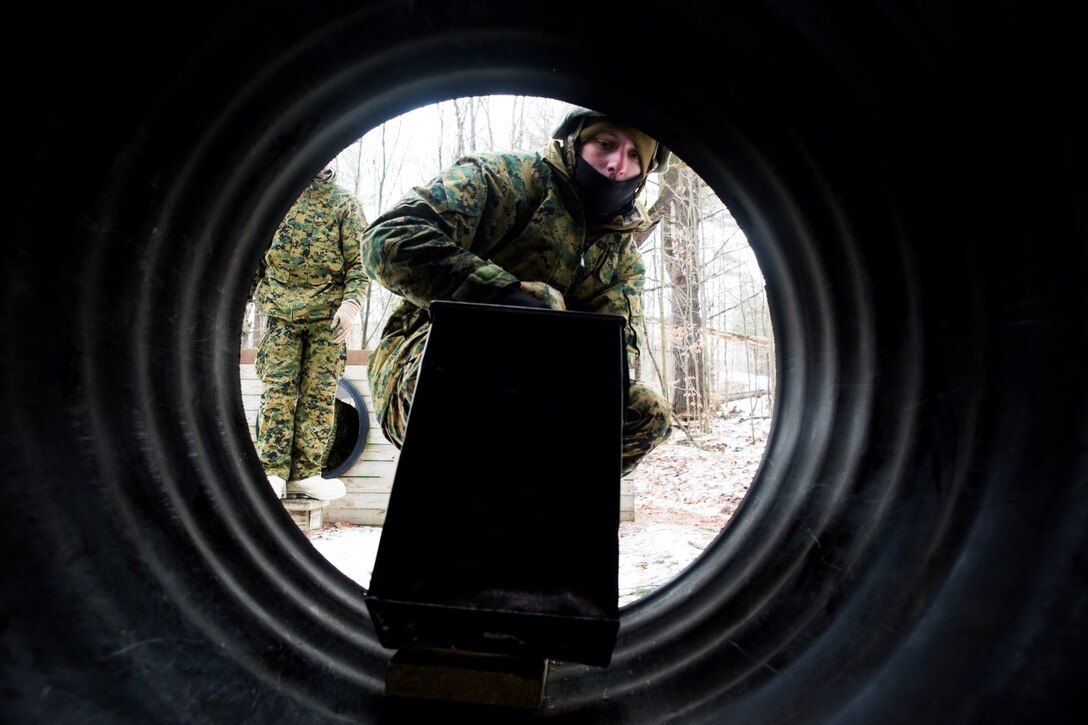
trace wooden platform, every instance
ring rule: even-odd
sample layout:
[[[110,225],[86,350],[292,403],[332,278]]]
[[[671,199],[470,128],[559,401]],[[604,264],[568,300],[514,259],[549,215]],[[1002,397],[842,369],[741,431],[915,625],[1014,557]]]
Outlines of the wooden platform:
[[[367,407],[370,423],[366,444],[358,460],[340,476],[348,492],[343,498],[329,502],[329,506],[322,511],[323,524],[342,522],[368,526],[381,526],[384,522],[399,452],[384,436],[374,414],[366,373],[365,355],[359,355],[360,351],[348,351],[356,355],[350,355],[343,377],[360,392]],[[243,351],[240,375],[242,399],[251,437],[255,441],[256,422],[262,387],[252,364],[252,351]],[[632,486],[625,479],[621,483],[620,506],[620,521],[634,521],[634,503]]]
[[[321,528],[324,522],[324,511],[329,502],[302,497],[289,497],[283,500],[284,508],[291,514],[292,518],[302,531],[307,532]]]

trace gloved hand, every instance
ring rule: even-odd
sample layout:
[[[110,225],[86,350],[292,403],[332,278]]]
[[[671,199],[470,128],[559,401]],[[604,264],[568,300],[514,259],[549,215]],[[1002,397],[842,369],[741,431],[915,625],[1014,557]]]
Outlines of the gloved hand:
[[[360,308],[360,304],[357,300],[351,299],[345,299],[338,308],[332,320],[330,327],[332,331],[331,342],[335,344],[339,344],[345,341],[352,327],[356,315]]]
[[[512,284],[503,289],[491,302],[496,304],[545,309],[565,309],[562,297],[557,290],[543,283],[522,283]],[[550,297],[550,302],[546,300],[544,296]]]
[[[563,297],[558,290],[543,282],[520,282],[519,286],[521,291],[531,296],[544,302],[550,309],[565,310],[565,302]]]

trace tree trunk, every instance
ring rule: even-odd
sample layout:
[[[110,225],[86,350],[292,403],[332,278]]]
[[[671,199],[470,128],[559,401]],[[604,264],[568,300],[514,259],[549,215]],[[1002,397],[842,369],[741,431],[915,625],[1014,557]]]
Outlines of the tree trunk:
[[[706,381],[699,271],[698,223],[699,217],[698,180],[693,171],[685,164],[677,163],[666,172],[663,182],[666,190],[658,201],[659,208],[666,210],[663,215],[662,242],[671,295],[671,357],[673,365],[673,410],[678,417],[691,420],[706,420],[708,393]],[[669,194],[667,206],[661,206],[665,194]]]

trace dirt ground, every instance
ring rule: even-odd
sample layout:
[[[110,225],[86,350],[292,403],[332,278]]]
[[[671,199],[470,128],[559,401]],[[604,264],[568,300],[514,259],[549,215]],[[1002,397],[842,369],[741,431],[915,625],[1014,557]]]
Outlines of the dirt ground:
[[[634,520],[620,524],[620,606],[636,600],[673,578],[691,563],[725,527],[745,496],[762,459],[770,427],[770,415],[748,400],[725,408],[713,421],[708,432],[675,430],[668,442],[649,454],[631,476],[635,499]]]

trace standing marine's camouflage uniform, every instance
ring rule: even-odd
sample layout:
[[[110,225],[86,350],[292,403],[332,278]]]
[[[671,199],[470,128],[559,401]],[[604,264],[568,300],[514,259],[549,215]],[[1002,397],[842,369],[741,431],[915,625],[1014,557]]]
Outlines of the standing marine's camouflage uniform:
[[[490,302],[506,287],[519,281],[545,283],[562,294],[566,309],[617,315],[626,318],[625,339],[630,371],[636,371],[644,337],[642,302],[645,266],[630,232],[650,222],[637,203],[626,216],[588,230],[572,173],[575,162],[574,138],[552,140],[541,152],[486,153],[465,157],[426,186],[416,188],[369,227],[363,241],[363,263],[369,277],[405,299],[392,314],[368,363],[368,377],[376,411],[386,437],[399,448],[403,443],[410,405],[429,326],[426,308],[432,300]],[[623,471],[625,475],[671,432],[666,402],[655,390],[633,381],[629,391],[629,409],[623,437]]]
[[[360,301],[369,284],[360,261],[360,241],[366,225],[359,200],[333,182],[331,170],[326,169],[307,186],[281,223],[253,281],[252,299],[268,319],[268,327],[256,353],[255,368],[263,386],[258,423],[257,449],[266,474],[288,480],[300,480],[320,475],[332,442],[335,423],[335,394],[346,363],[346,344],[333,341],[330,324],[344,300]]]

